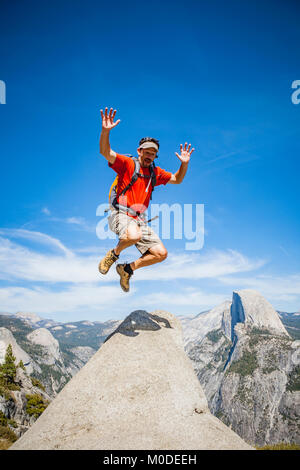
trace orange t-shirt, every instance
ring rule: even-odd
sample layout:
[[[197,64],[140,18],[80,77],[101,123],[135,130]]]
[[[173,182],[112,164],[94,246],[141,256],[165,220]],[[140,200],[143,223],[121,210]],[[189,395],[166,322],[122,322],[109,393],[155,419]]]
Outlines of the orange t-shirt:
[[[149,185],[150,178],[139,177],[135,183],[126,191],[125,195],[121,196],[118,202],[137,211],[144,212],[149,205],[152,188],[151,181]],[[120,154],[116,154],[116,159],[113,164],[109,163],[108,164],[118,175],[118,182],[117,197],[121,192],[130,182],[134,172],[135,164],[132,158]],[[156,181],[155,187],[164,184],[164,185],[168,183],[173,173],[164,170],[159,167],[155,167]],[[150,176],[150,171],[148,167],[144,167],[140,166],[140,173],[146,175]]]

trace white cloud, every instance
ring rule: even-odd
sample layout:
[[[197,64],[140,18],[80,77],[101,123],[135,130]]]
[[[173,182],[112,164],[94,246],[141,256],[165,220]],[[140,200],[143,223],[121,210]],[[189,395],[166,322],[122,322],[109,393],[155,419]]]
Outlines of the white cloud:
[[[99,260],[94,256],[78,256],[71,251],[55,243],[55,239],[53,239],[49,246],[53,245],[61,249],[62,253],[58,254],[41,253],[12,242],[10,240],[0,237],[0,277],[1,279],[56,283],[65,282],[75,283],[80,282],[95,282],[100,278],[97,269]]]
[[[8,235],[13,238],[24,238],[33,242],[40,243],[51,249],[55,248],[58,253],[41,253],[37,251],[13,242],[7,238],[0,237],[0,278],[3,279],[58,283],[63,282],[73,283],[84,282],[95,282],[99,281],[98,264],[103,253],[97,256],[94,251],[89,253],[71,251],[57,239],[45,234],[22,229],[1,229],[0,233]],[[265,260],[251,260],[234,250],[229,250],[225,252],[215,250],[205,255],[187,252],[178,254],[170,253],[169,257],[165,263],[141,269],[136,277],[137,281],[151,280],[156,281],[168,281],[178,279],[194,280],[204,278],[212,278],[242,272],[255,270],[264,264]],[[113,269],[105,276],[101,276],[103,282],[109,282],[119,278]],[[137,251],[136,257],[140,256]]]
[[[84,218],[82,217],[68,217],[70,218],[66,218],[65,220],[67,223],[79,225],[85,225],[85,223],[86,223]]]
[[[180,307],[181,312],[183,306],[187,311],[191,306],[196,314],[198,311],[210,308],[221,303],[225,300],[230,300],[230,297],[220,294],[205,292],[206,291],[196,288],[187,287],[173,292],[171,296],[170,293],[160,291],[149,294],[143,296],[143,305],[150,306],[157,305],[157,308],[162,309],[174,308]]]
[[[92,232],[96,233],[96,223],[92,224],[90,224],[82,217],[69,217],[65,219],[60,219],[61,222],[64,222],[68,224],[73,224],[87,232],[94,233]]]
[[[51,214],[50,210],[46,207],[45,207],[41,209],[41,212],[44,213],[44,214],[49,216]]]
[[[48,220],[53,222],[57,222],[67,224],[75,225],[88,232],[95,232],[96,234],[96,223],[94,224],[89,224],[84,217],[79,216],[75,216],[65,217],[67,218],[52,216],[50,210],[46,207],[45,207],[40,211],[43,213],[48,216]]]
[[[10,238],[17,238],[26,239],[36,243],[39,243],[47,246],[51,248],[55,248],[61,251],[67,255],[71,255],[73,253],[69,249],[65,247],[61,241],[57,239],[46,234],[40,232],[23,229],[14,229],[0,228],[0,234],[8,236]],[[6,239],[1,239],[4,240]]]
[[[160,308],[176,312],[195,313],[214,306],[225,300],[224,292],[230,295],[232,290],[251,288],[258,290],[270,301],[290,302],[300,300],[300,275],[280,276],[270,276],[254,273],[268,262],[263,259],[251,259],[235,250],[212,250],[206,253],[184,252],[170,252],[167,260],[162,263],[146,267],[135,272],[130,293],[124,293],[120,288],[118,275],[113,268],[106,276],[98,274],[98,262],[108,249],[102,244],[71,250],[59,240],[46,234],[22,229],[0,229],[0,278],[15,285],[3,286],[0,290],[0,300],[1,310],[13,311],[22,310],[33,311],[42,314],[54,314],[60,312],[77,312],[83,317],[100,312],[108,318],[119,318],[126,308],[128,313],[137,308]],[[130,255],[131,261],[140,256],[136,248],[132,247],[122,253],[121,257]],[[216,287],[196,287],[191,283],[201,279]],[[153,281],[148,291],[146,281]]]
[[[0,299],[1,309],[6,311],[13,312],[20,310],[33,312],[37,312],[43,316],[66,313],[74,314],[79,313],[81,318],[90,318],[98,312],[107,314],[107,319],[111,318],[115,318],[117,314],[123,314],[124,306],[124,295],[128,299],[134,295],[134,289],[128,294],[123,292],[118,284],[110,285],[80,284],[82,285],[73,285],[58,291],[43,287],[35,287],[31,288],[25,287],[8,287],[0,288]]]
[[[237,251],[228,249],[227,251],[213,250],[205,254],[192,252],[180,253],[181,254],[170,253],[166,261],[162,264],[151,266],[151,270],[147,268],[142,270],[138,277],[142,280],[159,280],[188,279],[193,280],[205,278],[214,278],[220,276],[228,275],[240,272],[251,271],[255,270],[263,266],[267,261],[263,259],[251,260]]]
[[[157,309],[167,310],[174,314],[179,314],[183,313],[194,314],[217,305],[230,298],[220,294],[207,293],[202,290],[188,287],[179,290],[171,295],[162,290],[145,295],[144,289],[139,289],[133,284],[129,293],[124,293],[117,282],[112,285],[103,285],[99,284],[86,283],[78,285],[72,285],[60,290],[53,290],[48,287],[6,287],[0,288],[0,301],[1,309],[9,312],[24,311],[35,312],[44,317],[59,315],[61,322],[61,317],[70,314],[73,319],[75,315],[80,319],[93,319],[97,318],[102,320],[122,318],[137,308],[146,309],[150,311]]]
[[[300,304],[300,274],[293,274],[281,276],[272,275],[258,274],[259,275],[247,276],[234,276],[218,277],[219,281],[226,285],[234,286],[234,290],[238,290],[244,288],[255,289],[268,299],[273,305],[277,304],[278,306],[286,304]]]

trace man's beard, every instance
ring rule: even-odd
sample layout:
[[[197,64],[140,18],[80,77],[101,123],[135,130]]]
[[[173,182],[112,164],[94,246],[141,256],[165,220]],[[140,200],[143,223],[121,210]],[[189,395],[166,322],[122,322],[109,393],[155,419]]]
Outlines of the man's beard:
[[[152,162],[152,160],[146,157],[146,158],[143,159],[143,165],[146,166],[150,166]]]

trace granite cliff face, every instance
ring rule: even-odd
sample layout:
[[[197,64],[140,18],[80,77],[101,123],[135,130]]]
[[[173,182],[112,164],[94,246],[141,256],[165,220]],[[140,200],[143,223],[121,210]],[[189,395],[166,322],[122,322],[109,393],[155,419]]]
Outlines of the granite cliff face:
[[[135,311],[127,317],[107,339],[97,352],[89,361],[68,383],[29,430],[11,447],[12,450],[25,449],[181,449],[252,449],[240,437],[209,412],[206,398],[183,347],[181,325],[177,318],[165,311],[155,311],[150,314],[144,311]]]
[[[299,419],[300,409],[300,341],[293,340],[286,331],[276,311],[258,292],[251,290],[234,291],[231,305],[222,304],[218,310],[219,316],[213,328],[203,336],[203,329],[191,339],[191,331],[187,323],[184,327],[185,348],[194,365],[194,369],[205,392],[211,412],[218,417],[248,442],[256,445],[273,444],[283,441],[300,443]]]
[[[0,327],[0,365],[4,360],[5,352],[9,343],[12,345],[14,355],[16,358],[16,363],[22,360],[25,366],[26,372],[39,380],[45,386],[47,394],[53,398],[63,387],[70,379],[87,361],[95,352],[95,349],[88,346],[67,347],[64,343],[60,343],[54,336],[51,331],[54,325],[50,323],[50,328],[38,327],[39,324],[48,324],[47,320],[41,320],[40,317],[35,317],[31,314],[26,314],[10,316],[6,315],[0,315],[0,324],[5,326]],[[37,320],[38,325],[34,320]]]
[[[187,345],[189,342],[198,341],[211,331],[222,327],[224,322],[224,328],[226,331],[231,328],[230,313],[231,303],[230,301],[226,301],[208,311],[203,312],[199,314],[194,317],[188,317],[180,316],[179,318],[181,322],[184,334],[184,341]],[[227,321],[229,323],[227,326]]]
[[[61,361],[62,363],[62,359],[61,355],[58,341],[54,338],[50,331],[45,328],[38,328],[31,333],[27,335],[27,339],[33,344],[42,346],[44,352],[43,357],[44,355],[44,363],[50,365],[56,364],[54,362]]]
[[[65,385],[83,366],[97,350],[89,346],[78,345],[78,340],[76,336],[73,340],[69,338],[68,332],[70,328],[66,325],[43,319],[34,314],[20,312],[16,314],[2,313],[0,317],[0,327],[0,365],[4,363],[7,349],[11,344],[16,366],[22,361],[25,370],[18,366],[14,385],[8,387],[0,380],[0,425],[4,433],[10,432],[10,439],[0,439],[0,448],[11,445],[11,440],[20,437],[36,421],[37,416]],[[97,322],[92,334],[93,344],[98,340],[103,342],[103,330],[107,334],[111,332],[113,326],[121,322],[109,322],[103,323]],[[74,327],[71,331],[78,329],[77,337],[85,339],[90,330],[85,328],[86,324],[93,329],[94,323],[82,321],[78,323],[84,325],[81,329]],[[51,333],[57,326],[61,337],[66,335],[67,345],[65,341],[60,342]]]
[[[247,327],[251,328],[266,329],[270,334],[278,335],[289,336],[280,319],[279,316],[272,306],[261,294],[256,291],[247,289],[237,292],[233,292],[233,295],[231,307],[231,332],[232,340],[235,333],[234,328],[237,323],[242,323]]]

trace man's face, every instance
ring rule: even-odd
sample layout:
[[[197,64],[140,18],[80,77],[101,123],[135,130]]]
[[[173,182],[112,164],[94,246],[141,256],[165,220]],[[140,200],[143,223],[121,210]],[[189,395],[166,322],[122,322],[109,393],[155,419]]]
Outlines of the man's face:
[[[144,149],[137,149],[138,154],[140,158],[141,164],[141,165],[145,167],[149,167],[155,158],[156,156],[156,149],[154,148],[148,148]]]

